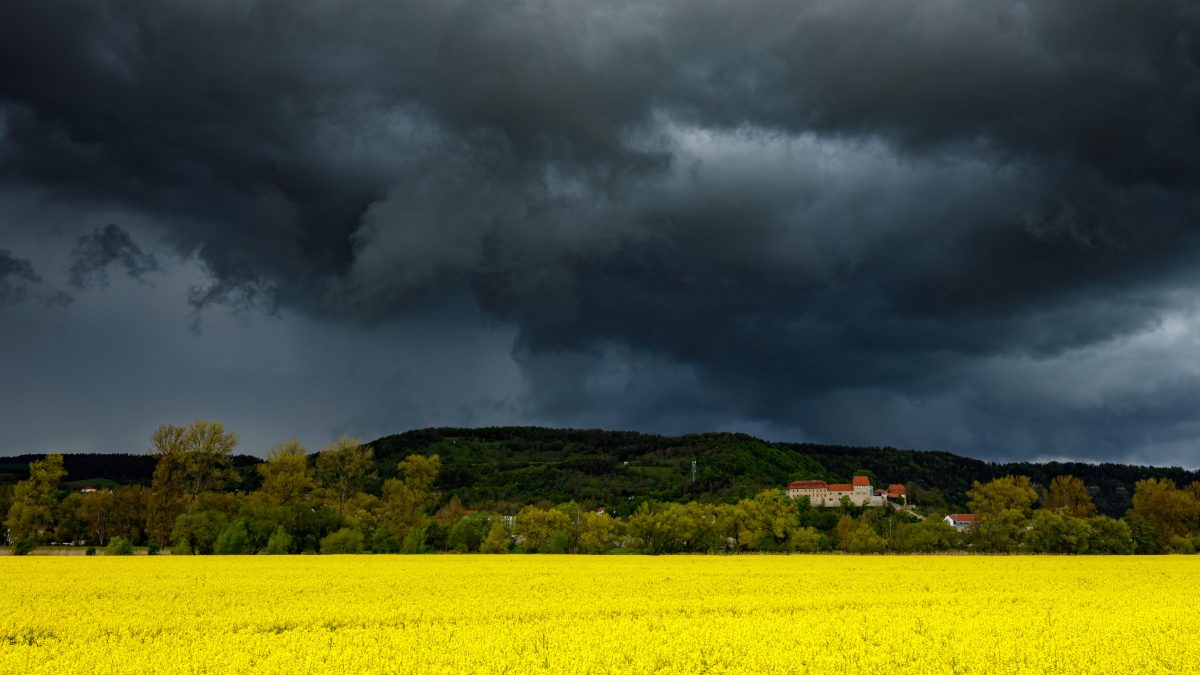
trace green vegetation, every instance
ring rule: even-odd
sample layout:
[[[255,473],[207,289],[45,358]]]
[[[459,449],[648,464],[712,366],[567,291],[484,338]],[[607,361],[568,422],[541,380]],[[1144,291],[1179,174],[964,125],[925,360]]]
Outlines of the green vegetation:
[[[266,461],[240,462],[233,453],[239,440],[218,423],[200,421],[187,426],[164,425],[154,432],[145,484],[66,480],[73,456],[50,455],[30,460],[18,482],[0,484],[0,499],[8,540],[19,554],[54,540],[103,547],[111,554],[145,544],[153,551],[168,545],[174,554],[502,552],[597,553],[632,551],[649,553],[834,551],[926,553],[956,548],[989,552],[1108,553],[1194,552],[1200,548],[1200,484],[1192,471],[1104,465],[994,465],[940,453],[769,443],[740,434],[717,433],[671,437],[615,432],[512,428],[420,430],[367,443],[344,437],[315,454],[293,439],[269,449]],[[869,476],[875,484],[906,483],[914,508],[817,507],[787,498],[780,488],[796,478],[842,481],[853,475]],[[962,533],[941,520],[946,512],[974,512],[975,524]],[[1008,466],[1029,466],[1029,473],[1001,472]],[[1069,466],[1081,468],[1080,474],[1050,472]]]
[[[131,542],[121,537],[113,537],[109,542],[105,548],[105,555],[133,555],[133,546]]]

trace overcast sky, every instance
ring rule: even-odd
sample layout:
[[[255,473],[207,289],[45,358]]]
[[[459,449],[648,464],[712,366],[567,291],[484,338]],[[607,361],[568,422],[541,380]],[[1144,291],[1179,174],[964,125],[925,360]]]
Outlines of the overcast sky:
[[[297,436],[315,450],[343,432],[367,439],[422,426],[531,424],[667,432],[741,430],[771,439],[936,449],[989,459],[1070,458],[1200,466],[1200,6],[1191,1],[790,0],[326,0],[6,1],[0,14],[0,451],[144,451],[155,425],[216,418],[241,435],[245,453]]]

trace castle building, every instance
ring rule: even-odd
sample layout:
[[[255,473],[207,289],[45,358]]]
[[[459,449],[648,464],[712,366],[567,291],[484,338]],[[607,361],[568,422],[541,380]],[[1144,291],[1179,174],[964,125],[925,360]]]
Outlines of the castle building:
[[[792,500],[807,496],[812,506],[839,507],[843,497],[848,498],[852,504],[860,506],[882,506],[888,504],[890,500],[897,500],[906,505],[907,494],[905,486],[901,484],[890,484],[887,489],[875,489],[867,476],[855,476],[850,484],[830,484],[820,480],[802,480],[794,481],[787,486],[786,493]]]

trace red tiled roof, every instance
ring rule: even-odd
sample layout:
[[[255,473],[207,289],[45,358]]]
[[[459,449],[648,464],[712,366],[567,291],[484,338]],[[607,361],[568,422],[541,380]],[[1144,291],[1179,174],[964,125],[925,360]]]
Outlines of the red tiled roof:
[[[949,517],[953,520],[957,522],[976,522],[976,514],[949,514]]]
[[[854,476],[853,479],[852,484],[858,486],[870,486],[871,482],[869,478],[865,476]]]
[[[887,489],[889,495],[906,495],[906,487],[902,484],[890,484]]]
[[[831,491],[852,491],[852,484],[830,484],[827,488]]]
[[[797,480],[799,481],[794,481],[788,485],[788,489],[816,489],[825,488],[827,485],[825,481],[817,480]]]

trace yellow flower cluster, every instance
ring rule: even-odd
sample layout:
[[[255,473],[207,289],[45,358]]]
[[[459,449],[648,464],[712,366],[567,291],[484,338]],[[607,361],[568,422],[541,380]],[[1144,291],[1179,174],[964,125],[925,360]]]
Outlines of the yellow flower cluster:
[[[570,673],[831,672],[986,673],[1183,672],[1200,670],[1200,558],[740,556],[719,557],[443,556],[0,558],[0,673],[183,673],[300,672],[381,673],[541,672]]]

